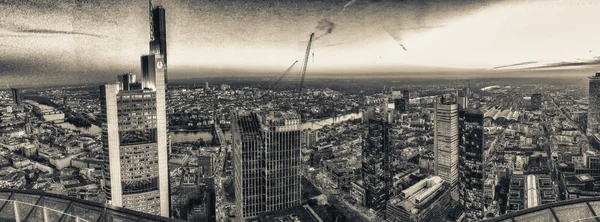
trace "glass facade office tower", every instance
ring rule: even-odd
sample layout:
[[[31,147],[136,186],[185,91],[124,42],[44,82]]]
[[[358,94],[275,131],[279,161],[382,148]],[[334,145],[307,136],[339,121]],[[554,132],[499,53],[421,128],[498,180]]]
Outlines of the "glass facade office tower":
[[[376,113],[373,117],[369,118],[368,123],[368,131],[363,144],[362,155],[362,177],[366,195],[366,206],[375,210],[379,216],[385,212],[386,204],[390,196],[391,177],[390,166],[390,156],[391,152],[390,147],[390,124],[380,113]]]
[[[484,129],[483,124],[484,116],[481,111],[474,109],[460,110],[459,119],[459,150],[460,155],[459,162],[459,201],[464,208],[465,212],[465,218],[471,221],[479,221],[483,219],[484,215],[484,184],[485,180],[484,167]]]
[[[438,100],[435,104],[434,135],[434,143],[435,175],[439,176],[453,186],[458,182],[458,154],[459,153],[458,146],[458,105],[455,103],[446,103],[439,97]]]
[[[600,118],[600,72],[596,72],[595,76],[589,77],[589,102],[587,124],[587,134],[591,136],[595,133],[598,133],[599,122]]]
[[[235,191],[238,216],[241,220],[258,217],[259,213],[281,210],[301,204],[301,183],[300,118],[296,113],[288,112],[257,112],[233,111],[232,129]]]
[[[165,98],[164,67],[161,55],[148,55],[142,57],[143,75],[141,88],[132,86],[139,84],[133,77],[129,76],[120,79],[127,79],[127,87],[120,83],[113,83],[100,86],[103,149],[104,153],[103,176],[103,189],[106,194],[107,201],[112,205],[163,216],[169,217],[169,185]]]

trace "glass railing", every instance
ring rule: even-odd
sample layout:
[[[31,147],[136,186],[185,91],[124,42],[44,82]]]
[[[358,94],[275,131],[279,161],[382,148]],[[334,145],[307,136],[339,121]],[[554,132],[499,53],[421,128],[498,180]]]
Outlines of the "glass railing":
[[[2,211],[0,211],[0,219],[7,219],[17,221],[41,221],[45,222],[62,220],[60,221],[90,222],[89,220],[54,209],[61,206],[65,208],[68,206],[68,201],[63,202],[54,200],[50,201],[42,199],[36,201],[36,203],[30,203],[14,200],[0,199],[0,205],[3,206]],[[45,207],[46,204],[53,205],[54,208]]]

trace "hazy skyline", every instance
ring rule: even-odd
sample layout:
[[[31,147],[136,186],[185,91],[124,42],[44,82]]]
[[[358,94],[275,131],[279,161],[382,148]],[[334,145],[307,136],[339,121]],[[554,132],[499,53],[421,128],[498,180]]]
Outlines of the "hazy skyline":
[[[518,1],[438,0],[422,1],[416,0],[394,1],[388,0],[310,1],[222,1],[162,0],[153,3],[163,5],[167,12],[167,37],[169,56],[169,78],[176,79],[221,75],[259,74],[270,75],[279,73],[297,60],[301,61],[311,31],[317,36],[308,70],[307,78],[325,74],[348,74],[434,72],[481,72],[496,75],[519,72],[538,72],[556,68],[562,72],[578,74],[592,72],[600,62],[596,52],[600,52],[595,25],[600,5],[597,1]],[[148,53],[148,2],[144,0],[134,1],[64,1],[50,3],[34,1],[6,1],[1,4],[0,45],[0,81],[6,85],[20,85],[86,83],[114,80],[115,75],[129,71],[139,73],[140,55]]]

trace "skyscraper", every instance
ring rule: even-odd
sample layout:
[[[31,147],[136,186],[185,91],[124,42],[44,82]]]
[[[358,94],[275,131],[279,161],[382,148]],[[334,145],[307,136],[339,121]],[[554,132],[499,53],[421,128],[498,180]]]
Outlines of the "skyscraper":
[[[103,147],[104,153],[103,178],[103,189],[106,193],[107,201],[112,205],[163,216],[169,216],[169,185],[165,98],[164,70],[162,65],[163,61],[160,55],[142,56],[142,63],[146,65],[143,69],[142,88],[136,90],[132,86],[138,83],[132,78],[126,78],[129,86],[124,86],[120,83],[113,83],[100,86],[101,98],[101,111]]]
[[[449,182],[452,186],[456,185],[458,178],[458,105],[455,103],[447,103],[442,99],[438,98],[438,100],[435,104],[434,135],[434,148],[435,168],[434,170],[436,175]]]
[[[589,77],[589,102],[587,124],[587,134],[591,136],[593,134],[598,132],[599,123],[600,117],[600,72],[596,72],[595,76]]]
[[[533,110],[537,110],[541,108],[542,102],[542,94],[540,93],[536,93],[531,95],[531,107]]]
[[[469,88],[463,87],[465,88],[459,89],[457,89],[457,104],[459,109],[464,109],[468,108],[468,99],[470,95],[470,93]]]
[[[409,107],[410,98],[410,94],[408,90],[404,90],[402,91],[403,97],[404,101],[405,99],[405,105],[407,111]]]
[[[372,208],[380,215],[385,212],[386,204],[390,196],[391,177],[390,166],[390,156],[391,152],[390,147],[390,130],[391,128],[389,123],[382,114],[377,113],[372,117],[368,119],[368,131],[363,144],[362,155],[362,178],[366,193],[366,206]]]
[[[301,201],[301,187],[300,118],[296,113],[288,112],[257,112],[233,111],[232,129],[235,191],[238,216],[242,220],[249,218],[256,218],[260,213],[280,210],[299,205]]]
[[[19,89],[13,88],[11,88],[12,95],[13,101],[15,105],[20,106],[22,102],[22,95]]]
[[[165,83],[168,82],[166,67],[167,67],[167,55],[166,32],[166,15],[165,10],[161,5],[156,6],[152,5],[152,0],[149,1],[150,25],[150,54],[160,54],[163,56],[163,60],[165,68]]]
[[[154,6],[150,0],[149,4],[150,20],[150,52],[154,54],[161,54],[166,55],[166,16],[165,9],[160,5]]]
[[[481,111],[474,109],[466,109],[460,111],[459,118],[459,169],[459,201],[464,208],[466,218],[473,221],[478,221],[483,219],[484,215],[484,185],[485,181],[484,166],[484,131],[483,124],[484,116]]]

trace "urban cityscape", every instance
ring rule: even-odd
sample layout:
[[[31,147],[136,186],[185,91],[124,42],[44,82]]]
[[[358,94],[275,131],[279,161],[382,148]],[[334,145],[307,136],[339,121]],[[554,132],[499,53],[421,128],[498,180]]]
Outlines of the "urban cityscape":
[[[129,68],[114,72],[107,66],[108,78],[99,77],[87,68],[79,76],[42,74],[49,66],[40,67],[38,76],[24,75],[21,82],[15,75],[3,74],[29,62],[0,63],[0,124],[0,221],[218,221],[295,222],[390,221],[600,221],[600,71],[596,72],[599,57],[571,62],[524,62],[492,67],[488,70],[455,68],[444,71],[435,64],[411,74],[385,72],[367,73],[373,68],[336,75],[318,71],[324,62],[347,59],[353,55],[325,58],[327,48],[354,44],[323,42],[350,23],[342,17],[359,10],[367,14],[372,8],[404,5],[418,15],[427,13],[410,7],[441,8],[436,18],[457,9],[468,10],[475,14],[487,6],[518,11],[520,2],[502,4],[453,1],[438,4],[433,1],[368,1],[354,0],[329,3],[275,2],[148,1],[115,1],[116,7],[135,6],[122,17],[108,13],[129,29],[144,30],[143,49],[134,59],[121,57],[137,54],[128,52],[113,57],[119,62],[136,61]],[[182,46],[173,41],[193,17],[170,21],[188,11],[202,13],[195,7],[240,9],[235,4],[254,9],[257,15],[238,15],[240,26],[261,27],[244,16],[264,16],[267,7],[292,9],[305,3],[307,8],[336,6],[302,36],[292,60],[266,75],[256,75],[257,70],[239,74],[181,75]],[[88,44],[96,38],[114,38],[77,30],[28,29],[17,25],[0,25],[0,38],[36,39],[18,41],[33,42],[59,34],[62,39],[55,44]],[[32,3],[0,3],[0,10],[39,12],[74,7],[106,10],[109,3]],[[399,36],[400,30],[385,29],[396,50],[410,55],[413,45]],[[92,55],[97,55],[99,64],[104,61],[103,47],[126,51],[130,47],[101,45]],[[9,53],[17,48],[0,43],[0,52]],[[405,31],[439,28],[422,25]],[[552,9],[550,1],[531,1]],[[263,52],[249,55],[259,61]],[[600,6],[586,2],[577,7]],[[73,16],[74,23],[85,16]],[[572,68],[579,74],[568,75]]]

